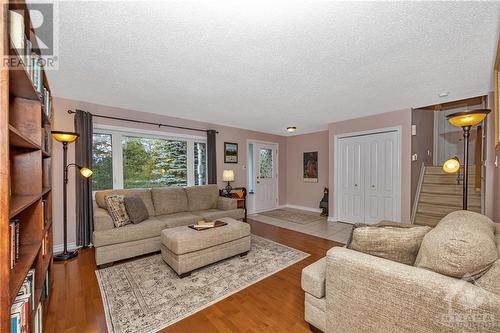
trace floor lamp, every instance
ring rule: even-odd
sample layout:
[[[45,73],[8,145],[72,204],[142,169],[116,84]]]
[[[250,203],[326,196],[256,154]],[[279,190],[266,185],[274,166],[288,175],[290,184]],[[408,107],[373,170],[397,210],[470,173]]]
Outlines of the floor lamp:
[[[70,259],[78,255],[78,250],[68,251],[67,246],[67,193],[68,175],[68,171],[69,167],[73,166],[79,169],[81,175],[86,178],[92,176],[93,172],[89,168],[83,167],[74,163],[67,164],[67,154],[68,144],[75,142],[78,138],[80,134],[72,132],[56,131],[51,132],[53,138],[63,144],[63,226],[64,248],[63,252],[58,254],[54,255],[54,261],[65,261]]]
[[[464,147],[463,172],[463,210],[467,210],[468,192],[468,166],[469,144],[470,131],[472,127],[477,125],[482,122],[491,110],[487,109],[478,109],[476,110],[454,113],[447,116],[447,120],[453,125],[457,127],[461,127],[463,129]],[[445,162],[443,169],[448,172],[446,167],[448,163],[449,170],[455,169],[452,165],[455,158]],[[460,164],[457,157],[458,166],[454,172],[458,171]]]

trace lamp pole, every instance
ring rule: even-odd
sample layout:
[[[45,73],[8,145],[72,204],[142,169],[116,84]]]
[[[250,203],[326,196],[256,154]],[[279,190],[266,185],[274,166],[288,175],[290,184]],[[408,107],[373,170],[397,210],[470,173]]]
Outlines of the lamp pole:
[[[468,202],[468,164],[469,146],[469,142],[470,132],[471,126],[463,126],[464,148],[464,165],[463,169],[464,173],[463,180],[463,210],[467,210]]]

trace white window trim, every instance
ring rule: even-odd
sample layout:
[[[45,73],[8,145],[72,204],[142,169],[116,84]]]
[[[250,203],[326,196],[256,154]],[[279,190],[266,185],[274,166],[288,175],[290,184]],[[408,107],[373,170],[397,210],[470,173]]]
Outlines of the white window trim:
[[[123,176],[123,159],[122,140],[123,136],[143,137],[172,140],[183,141],[187,143],[187,186],[191,186],[195,185],[194,166],[194,143],[207,143],[207,137],[167,132],[146,130],[108,125],[100,124],[94,124],[93,131],[99,134],[110,134],[112,137],[112,160],[113,182],[113,189],[124,189]]]

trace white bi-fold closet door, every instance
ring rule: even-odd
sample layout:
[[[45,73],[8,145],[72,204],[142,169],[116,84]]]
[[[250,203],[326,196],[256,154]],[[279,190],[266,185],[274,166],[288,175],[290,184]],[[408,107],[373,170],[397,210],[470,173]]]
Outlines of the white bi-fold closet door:
[[[399,131],[395,130],[378,133],[339,137],[336,145],[338,150],[336,155],[338,159],[337,168],[337,198],[338,220],[344,222],[373,224],[385,219],[395,221],[400,221],[400,162]]]

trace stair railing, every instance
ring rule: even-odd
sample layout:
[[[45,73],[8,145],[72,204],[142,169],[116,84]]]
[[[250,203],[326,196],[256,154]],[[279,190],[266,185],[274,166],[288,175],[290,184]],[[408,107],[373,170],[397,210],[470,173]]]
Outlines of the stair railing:
[[[413,204],[411,218],[411,223],[414,224],[415,222],[416,215],[418,208],[419,199],[422,187],[425,174],[425,165],[423,162],[421,165],[419,178],[417,187]]]

